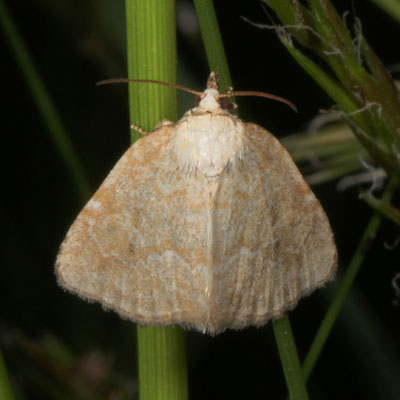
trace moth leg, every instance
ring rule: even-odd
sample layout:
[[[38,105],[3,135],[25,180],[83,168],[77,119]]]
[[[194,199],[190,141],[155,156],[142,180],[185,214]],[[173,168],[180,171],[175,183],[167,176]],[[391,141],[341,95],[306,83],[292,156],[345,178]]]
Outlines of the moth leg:
[[[132,123],[130,127],[133,131],[134,130],[145,136],[146,135],[147,135],[152,132],[150,131],[146,131],[144,130],[138,126],[133,124]]]
[[[129,127],[132,129],[140,133],[145,136],[149,134],[162,127],[175,125],[175,123],[166,119],[164,119],[155,126],[153,130],[149,131],[146,131],[139,127],[139,126],[133,124]]]

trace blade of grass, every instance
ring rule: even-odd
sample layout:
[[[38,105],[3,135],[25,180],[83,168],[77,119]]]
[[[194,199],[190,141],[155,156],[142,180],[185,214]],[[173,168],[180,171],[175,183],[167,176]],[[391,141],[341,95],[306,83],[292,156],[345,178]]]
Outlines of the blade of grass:
[[[346,118],[351,122],[351,126],[354,127],[353,131],[363,145],[369,152],[371,156],[389,172],[391,172],[397,168],[392,158],[388,157],[386,153],[379,147],[380,142],[379,138],[372,140],[375,135],[375,131],[366,118],[364,113],[359,112],[359,108],[356,102],[350,97],[348,93],[337,81],[332,78],[310,59],[297,50],[288,38],[283,35],[279,36],[284,45],[297,62],[301,65],[341,108],[345,113]]]
[[[304,26],[304,10],[299,10],[297,0],[285,1],[263,0],[273,8],[278,16],[289,20],[282,20],[283,26],[294,21],[299,28],[314,32],[321,45],[316,45],[309,40],[305,44],[320,56],[332,69],[339,81],[327,74],[313,62],[294,47],[290,36],[282,27],[277,29],[283,43],[292,55],[298,62],[337,103],[346,114],[346,118],[354,122],[354,132],[375,161],[383,166],[389,174],[398,167],[397,154],[400,141],[397,132],[400,109],[397,95],[387,82],[390,78],[390,74],[384,74],[382,67],[362,36],[361,26],[357,19],[356,28],[357,39],[354,43],[342,19],[328,0],[308,0],[308,11],[312,14],[313,22]],[[301,43],[305,39],[297,31],[286,27],[287,31],[293,33],[293,37]],[[293,10],[288,18],[288,13],[283,10],[290,6]],[[363,67],[365,62],[369,66],[369,70]],[[355,45],[361,42],[361,47]],[[381,84],[384,78],[386,83]],[[321,54],[321,46],[324,50]]]
[[[346,300],[353,282],[358,273],[366,254],[366,246],[372,236],[374,237],[380,225],[382,218],[379,213],[375,213],[368,224],[359,244],[345,273],[339,287],[331,304],[319,328],[303,364],[303,371],[305,379],[308,379],[315,365],[326,342],[336,320]],[[393,175],[390,179],[382,197],[382,201],[389,203],[398,185],[398,177]]]
[[[376,198],[370,194],[365,192],[361,192],[361,197],[369,206],[397,224],[400,225],[400,210],[381,200]]]
[[[272,323],[282,365],[289,392],[289,396],[291,400],[304,400],[309,399],[297,351],[290,324],[287,314],[286,312],[281,319],[272,321]]]
[[[328,157],[336,157],[340,154],[345,153],[356,155],[361,153],[364,158],[366,154],[363,148],[354,136],[348,125],[343,122],[336,122],[320,128],[316,132],[312,131],[298,132],[289,136],[282,138],[281,142],[291,155],[296,162],[304,162],[304,161],[317,158],[319,160]]]
[[[201,31],[203,42],[205,47],[210,71],[218,72],[220,79],[220,88],[221,92],[225,92],[230,87],[232,87],[232,82],[226,57],[221,36],[219,29],[216,15],[212,0],[194,0],[194,3]]]
[[[311,11],[313,16],[316,29],[320,36],[324,39],[323,43],[327,43],[326,50],[328,53],[324,59],[329,64],[336,75],[349,92],[364,97],[359,106],[364,107],[364,109],[363,113],[373,127],[373,131],[379,134],[381,138],[385,141],[389,151],[398,138],[396,131],[398,124],[399,105],[397,100],[393,103],[387,94],[384,86],[378,83],[370,73],[365,69],[356,53],[356,49],[344,23],[342,19],[328,0],[309,0]],[[375,104],[375,107],[365,107],[367,104]],[[334,51],[329,52],[329,48],[333,46]],[[359,36],[361,32],[359,28]]]
[[[14,398],[12,394],[11,388],[8,375],[5,364],[1,349],[0,350],[0,400],[13,400]]]
[[[400,117],[399,113],[400,105],[400,100],[398,94],[398,90],[388,70],[386,69],[381,61],[370,46],[362,34],[361,24],[357,24],[355,27],[356,33],[360,42],[360,48],[361,54],[373,76],[377,87],[379,90],[380,98],[382,102],[381,105],[385,111],[384,118],[387,119],[390,124],[391,129],[395,131],[400,124]],[[396,139],[399,137],[396,134]],[[397,141],[399,145],[399,140],[397,140]]]
[[[310,27],[314,24],[309,10],[296,0],[288,2],[282,7],[282,0],[263,0],[263,2],[273,9],[276,13],[281,21],[285,24],[289,33],[304,46],[314,49],[321,46],[319,40],[311,29],[306,29],[303,27],[308,26]],[[322,49],[320,51],[322,54]]]
[[[0,23],[9,44],[11,50],[16,58],[17,64],[27,85],[48,129],[48,132],[62,158],[67,166],[74,180],[79,196],[83,202],[87,201],[91,191],[86,174],[76,154],[66,131],[52,102],[45,86],[40,77],[17,29],[11,17],[3,0],[0,0]]]
[[[175,0],[126,0],[127,30],[128,74],[129,78],[161,80],[172,83],[176,83],[176,55]],[[153,400],[157,399],[170,400],[187,400],[186,344],[185,334],[180,328],[168,327],[141,327],[137,326],[139,382],[139,400]],[[165,118],[176,121],[177,113],[176,90],[164,86],[151,84],[136,84],[129,85],[130,121],[146,130],[152,129],[156,123]],[[132,132],[131,139],[133,143],[140,136],[137,132]]]
[[[201,31],[207,54],[210,70],[217,71],[221,74],[221,86],[224,90],[231,85],[229,70],[218,25],[212,0],[194,0]],[[302,375],[301,366],[299,362],[296,347],[291,330],[288,317],[286,313],[282,320],[276,321],[274,323],[275,336],[281,357],[281,362],[283,367],[288,388],[292,400],[295,399],[303,400],[308,399],[307,392]]]
[[[400,23],[400,4],[398,0],[370,0],[387,12],[391,17],[395,19]]]
[[[328,94],[342,109],[345,112],[349,114],[353,113],[351,117],[364,131],[368,131],[368,127],[361,114],[356,113],[359,108],[358,104],[355,101],[346,91],[343,87],[309,58],[304,55],[298,50],[294,46],[288,38],[280,34],[280,39],[289,52],[293,57],[302,67]]]

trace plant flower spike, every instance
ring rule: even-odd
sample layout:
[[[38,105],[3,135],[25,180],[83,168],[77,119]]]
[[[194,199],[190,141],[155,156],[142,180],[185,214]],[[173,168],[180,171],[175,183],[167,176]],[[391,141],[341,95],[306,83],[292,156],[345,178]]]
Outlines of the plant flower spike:
[[[294,106],[285,99],[257,92],[237,92],[219,93],[217,75],[211,72],[205,92],[189,91],[200,96],[200,105],[186,112],[178,122],[163,121],[128,149],[78,216],[68,232],[57,257],[56,272],[59,284],[66,289],[90,301],[96,301],[141,325],[178,325],[214,335],[229,328],[240,329],[249,326],[260,326],[294,308],[300,299],[333,278],[337,263],[337,253],[331,228],[324,211],[287,152],[274,136],[258,125],[244,122],[229,113],[229,96],[255,95],[273,98]],[[178,85],[149,81],[181,89]]]

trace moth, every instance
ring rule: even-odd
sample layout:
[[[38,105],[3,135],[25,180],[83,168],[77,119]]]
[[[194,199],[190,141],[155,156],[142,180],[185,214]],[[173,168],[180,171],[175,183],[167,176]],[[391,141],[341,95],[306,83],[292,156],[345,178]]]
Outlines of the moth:
[[[56,272],[58,283],[66,289],[88,300],[96,302],[141,325],[178,325],[214,335],[229,328],[240,329],[249,326],[260,326],[294,308],[300,299],[333,278],[337,263],[337,252],[332,231],[326,214],[287,152],[273,135],[258,125],[244,122],[230,113],[226,100],[233,95],[242,95],[250,92],[219,93],[217,75],[211,72],[205,92],[195,92],[201,97],[198,106],[186,112],[178,122],[164,121],[128,149],[78,216],[68,232],[57,257]]]

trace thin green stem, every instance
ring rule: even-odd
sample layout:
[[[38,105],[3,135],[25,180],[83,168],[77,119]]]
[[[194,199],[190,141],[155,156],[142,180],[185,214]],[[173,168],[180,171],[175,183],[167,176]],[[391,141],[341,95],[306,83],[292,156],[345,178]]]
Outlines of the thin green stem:
[[[226,57],[221,36],[219,29],[216,15],[212,0],[194,0],[194,3],[201,31],[203,42],[205,47],[210,70],[218,73],[220,78],[220,91],[225,92],[228,88],[232,86],[232,82]]]
[[[366,254],[366,248],[370,239],[374,237],[379,227],[383,217],[379,213],[375,213],[368,224],[360,242],[344,275],[339,287],[331,304],[319,328],[312,344],[303,364],[303,373],[306,380],[308,379],[316,363],[325,344],[335,322],[346,300],[351,287],[354,280],[357,275]],[[398,185],[398,178],[394,176],[390,179],[382,198],[382,202],[389,203]]]
[[[152,79],[176,83],[176,43],[175,20],[175,0],[126,0],[128,59],[128,78],[147,79]],[[185,334],[180,328],[172,327],[137,327],[138,347],[139,393],[140,400],[187,400],[187,387],[186,352]],[[131,83],[129,87],[130,120],[134,124],[146,130],[154,129],[155,124],[166,118],[176,121],[177,113],[176,91],[168,87],[152,84]],[[139,133],[133,131],[131,137],[132,143],[140,137]]]
[[[73,178],[82,201],[86,201],[91,192],[86,175],[64,127],[56,110],[52,102],[45,86],[40,77],[17,29],[11,17],[3,0],[0,0],[0,23],[11,50],[16,58],[17,64],[29,88],[39,110],[48,129],[48,132],[57,149],[67,166]]]
[[[10,384],[9,379],[6,368],[1,349],[0,350],[0,400],[13,400],[14,397],[13,397]]]
[[[194,2],[207,55],[210,70],[217,71],[220,75],[220,86],[222,92],[232,85],[228,65],[226,58],[215,12],[212,0],[194,0]],[[282,320],[274,322],[275,335],[281,356],[281,360],[285,374],[289,392],[293,399],[308,399],[308,397],[301,372],[301,367],[298,358],[295,343],[291,331],[288,317],[286,315]]]
[[[282,365],[289,392],[290,400],[305,400],[309,399],[296,347],[287,313],[285,313],[281,319],[272,321],[273,327]]]

